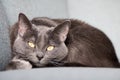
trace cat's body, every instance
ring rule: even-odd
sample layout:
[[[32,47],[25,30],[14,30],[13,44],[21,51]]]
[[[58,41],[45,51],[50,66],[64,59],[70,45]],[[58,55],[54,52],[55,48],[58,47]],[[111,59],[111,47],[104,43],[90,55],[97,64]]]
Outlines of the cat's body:
[[[112,44],[105,34],[99,30],[85,23],[78,20],[68,19],[58,19],[40,18],[41,17],[35,18],[31,21],[30,22],[24,14],[20,14],[19,16],[19,20],[11,29],[10,37],[11,39],[11,46],[13,53],[13,57],[16,56],[20,56],[18,57],[29,61],[31,63],[37,67],[42,67],[51,65],[54,66],[77,66],[96,67],[119,67],[119,63],[117,58]],[[35,48],[30,48],[27,43],[30,41],[32,41],[32,45],[34,43]]]

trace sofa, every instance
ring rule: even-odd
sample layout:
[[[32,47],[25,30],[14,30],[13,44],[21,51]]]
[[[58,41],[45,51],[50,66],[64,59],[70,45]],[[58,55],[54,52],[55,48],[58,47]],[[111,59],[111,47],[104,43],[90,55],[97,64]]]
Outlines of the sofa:
[[[113,43],[114,46],[119,60],[120,60],[120,51],[119,49],[120,45],[119,40],[120,42],[120,36],[118,32],[120,31],[120,20],[119,16],[120,12],[120,4],[119,6],[120,1],[118,0],[0,0],[0,80],[9,80],[7,79],[14,80],[27,80],[25,79],[32,80],[51,80],[49,79],[56,80],[103,80],[120,80],[120,69],[118,68],[109,68],[81,67],[58,67],[44,68],[40,68],[28,70],[19,70],[7,71],[3,71],[5,67],[8,63],[11,58],[11,53],[9,35],[9,27],[10,27],[16,22],[18,18],[18,14],[21,12],[27,15],[29,19],[31,19],[35,17],[41,16],[53,18],[73,18],[80,19],[100,29],[110,38]]]

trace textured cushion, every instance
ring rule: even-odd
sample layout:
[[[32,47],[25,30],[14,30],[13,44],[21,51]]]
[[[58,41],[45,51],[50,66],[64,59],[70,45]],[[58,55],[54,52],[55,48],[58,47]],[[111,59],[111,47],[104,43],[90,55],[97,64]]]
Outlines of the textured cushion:
[[[34,17],[41,17],[39,16],[43,17],[44,15],[44,17],[59,18],[63,18],[68,17],[67,6],[66,0],[2,0],[2,2],[5,8],[5,10],[7,13],[7,14],[10,24],[12,24],[16,21],[17,21],[18,14],[21,12],[27,15],[30,19]]]
[[[7,65],[5,64],[9,62],[8,61],[10,58],[10,46],[8,34],[8,26],[6,17],[5,13],[6,14],[2,5],[0,1],[0,70],[1,70]]]

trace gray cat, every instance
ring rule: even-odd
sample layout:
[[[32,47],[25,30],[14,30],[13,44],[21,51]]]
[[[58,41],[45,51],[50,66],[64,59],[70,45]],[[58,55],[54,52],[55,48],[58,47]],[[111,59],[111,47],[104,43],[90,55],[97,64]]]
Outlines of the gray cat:
[[[33,67],[37,67],[56,66],[76,66],[95,67],[119,67],[119,63],[115,53],[115,51],[111,42],[105,34],[99,30],[81,21],[72,19],[52,19],[44,17],[37,17],[30,21],[23,13],[20,13],[18,22],[11,28],[10,32],[11,46],[13,58],[17,56],[18,59],[29,61],[30,65],[31,63]]]

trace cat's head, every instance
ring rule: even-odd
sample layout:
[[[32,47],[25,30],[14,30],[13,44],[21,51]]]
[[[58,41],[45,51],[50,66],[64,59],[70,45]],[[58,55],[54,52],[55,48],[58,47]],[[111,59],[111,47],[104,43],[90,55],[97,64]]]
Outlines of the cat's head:
[[[57,65],[57,62],[59,62],[65,58],[67,56],[68,52],[67,46],[65,44],[65,40],[66,40],[70,25],[70,21],[68,21],[68,20],[62,23],[55,26],[48,26],[44,24],[41,25],[40,24],[38,25],[33,24],[24,14],[20,13],[19,15],[18,24],[17,22],[18,32],[16,38],[13,45],[13,52],[14,56],[19,56],[19,58],[22,58],[27,60],[38,65],[39,66],[46,66],[48,64],[53,64]],[[44,21],[42,22],[44,23]]]

